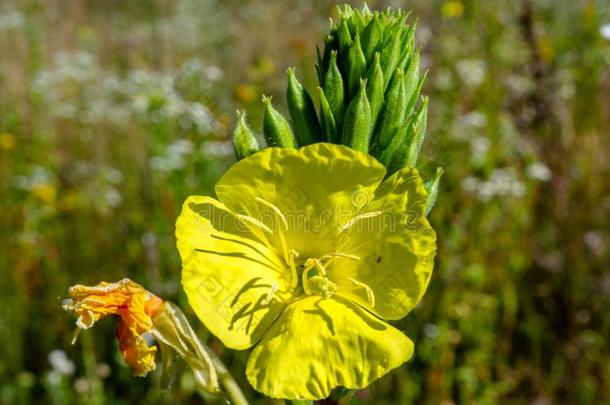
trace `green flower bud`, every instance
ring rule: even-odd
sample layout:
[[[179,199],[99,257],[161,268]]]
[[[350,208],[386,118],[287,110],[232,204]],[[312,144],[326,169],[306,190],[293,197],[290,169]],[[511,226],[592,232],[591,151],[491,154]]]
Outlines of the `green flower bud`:
[[[242,111],[237,111],[238,119],[237,124],[233,132],[233,141],[235,156],[238,161],[260,150],[258,143],[252,131],[248,126],[246,122],[246,114]]]
[[[360,84],[360,88],[357,94],[350,104],[347,110],[343,127],[342,142],[345,145],[350,147],[355,150],[367,153],[369,148],[371,122],[370,117],[371,112],[369,102],[366,93],[366,80],[361,80]]]
[[[409,118],[406,124],[398,128],[394,131],[390,145],[382,152],[379,160],[388,168],[388,174],[391,174],[405,167],[415,167],[418,155],[422,145],[426,129],[427,107],[428,99],[425,97],[418,111]]]
[[[388,148],[397,127],[403,125],[406,115],[407,99],[405,94],[404,75],[403,71],[395,71],[393,78],[386,95],[383,112],[381,112],[380,121],[377,126],[376,131],[376,140],[381,150]]]
[[[362,48],[365,54],[366,61],[370,63],[375,54],[376,50],[380,47],[383,38],[382,33],[382,29],[381,24],[379,20],[379,15],[380,14],[376,13],[364,29],[361,40],[362,44]]]
[[[333,115],[336,124],[339,128],[342,122],[345,111],[345,94],[344,83],[339,69],[337,63],[337,51],[331,51],[330,64],[326,74],[323,87],[324,93]]]
[[[338,34],[339,53],[343,59],[348,53],[348,51],[353,42],[346,20],[343,20],[341,23]]]
[[[287,96],[287,103],[295,134],[298,144],[302,146],[318,142],[322,140],[322,133],[313,102],[309,94],[296,77],[294,73],[294,69],[290,68],[287,72],[288,79]]]
[[[383,75],[380,64],[380,52],[375,53],[374,62],[367,74],[367,96],[369,100],[371,111],[371,126],[374,127],[380,110],[384,100],[384,82]]]
[[[428,98],[424,97],[420,107],[413,117],[413,134],[409,141],[409,143],[404,161],[405,162],[404,167],[415,167],[424,138],[427,124],[427,114]]]
[[[349,83],[349,91],[348,93],[351,97],[357,93],[359,84],[364,75],[366,68],[366,60],[360,42],[360,37],[357,33],[348,52],[348,56],[347,60],[348,64],[348,71],[347,75]]]
[[[428,198],[427,196],[425,215],[428,215],[435,204],[438,194],[440,179],[444,171],[441,167],[437,167],[434,177],[430,180],[424,183],[424,185],[428,193]]]
[[[405,92],[408,102],[406,108],[408,113],[410,114],[412,109],[415,104],[420,93],[421,88],[423,84],[425,77],[420,78],[419,75],[420,62],[419,53],[415,53],[410,59],[408,63],[408,67],[405,73]]]
[[[296,147],[293,133],[289,123],[286,118],[273,107],[271,101],[271,97],[263,96],[262,100],[264,104],[263,127],[263,131],[267,146],[274,147],[294,148]]]
[[[397,66],[402,53],[401,44],[402,46],[402,35],[405,28],[404,19],[400,18],[400,23],[392,24],[393,29],[387,29],[388,42],[384,46],[381,56],[381,65],[384,76],[386,80],[386,86],[387,86]]]
[[[338,143],[340,141],[338,132],[336,127],[336,123],[331,109],[327,99],[322,88],[318,87],[319,94],[320,100],[320,120],[322,128],[323,133],[327,142]]]

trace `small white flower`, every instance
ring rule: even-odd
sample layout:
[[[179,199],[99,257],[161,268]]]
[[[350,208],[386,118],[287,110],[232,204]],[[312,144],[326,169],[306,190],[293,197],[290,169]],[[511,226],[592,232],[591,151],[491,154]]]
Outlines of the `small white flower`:
[[[486,75],[487,67],[486,63],[482,60],[478,59],[465,59],[457,62],[456,67],[458,74],[463,82],[467,85],[472,87],[476,87],[480,85],[484,80]]]
[[[600,35],[607,40],[610,40],[610,23],[606,23],[600,27]]]
[[[533,179],[545,182],[551,179],[552,173],[548,167],[541,163],[537,162],[532,164],[531,164],[526,168],[526,172],[529,177]]]
[[[65,375],[73,375],[75,371],[75,366],[73,362],[67,357],[66,353],[62,350],[57,349],[50,352],[48,356],[49,363],[55,372]]]

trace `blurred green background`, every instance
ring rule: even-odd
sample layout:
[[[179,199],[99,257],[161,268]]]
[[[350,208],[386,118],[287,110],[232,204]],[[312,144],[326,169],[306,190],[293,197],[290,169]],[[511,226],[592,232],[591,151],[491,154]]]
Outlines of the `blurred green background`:
[[[194,321],[179,284],[180,265],[172,234],[179,208],[187,195],[211,193],[214,182],[233,161],[229,137],[236,107],[245,109],[260,130],[261,94],[271,94],[284,112],[285,69],[292,65],[308,87],[315,85],[315,44],[321,42],[337,3],[329,0],[252,1],[188,0],[93,1],[89,0],[0,0],[0,404],[43,403],[51,404],[218,403],[196,391],[189,371],[178,366],[171,387],[160,387],[157,373],[143,379],[133,378],[118,353],[113,320],[103,321],[71,347],[74,319],[60,308],[69,285],[130,277],[165,298],[179,303]],[[398,325],[417,343],[414,359],[353,397],[352,403],[383,404],[610,403],[610,145],[610,4],[607,0],[421,1],[369,1],[371,8],[399,7],[412,10],[424,67],[430,71],[423,92],[430,97],[429,128],[423,158],[423,172],[439,164],[445,168],[439,200],[430,217],[439,237],[437,266],[423,303]],[[228,352],[195,321],[202,337],[229,365],[249,397],[256,403],[270,403],[251,390],[244,378],[245,352]]]

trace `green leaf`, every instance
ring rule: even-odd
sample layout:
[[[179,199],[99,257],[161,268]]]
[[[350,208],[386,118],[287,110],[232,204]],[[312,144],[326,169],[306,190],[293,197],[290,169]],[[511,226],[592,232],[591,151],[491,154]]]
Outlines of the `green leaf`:
[[[298,144],[302,146],[318,142],[322,140],[322,133],[313,102],[309,94],[296,77],[294,72],[294,68],[290,68],[287,72],[288,79],[287,96],[287,102],[289,111],[293,126],[294,131]]]
[[[347,110],[343,127],[342,142],[345,145],[350,147],[355,150],[362,152],[367,153],[369,148],[371,119],[371,114],[370,105],[367,98],[366,91],[366,80],[361,80],[360,84],[360,88],[356,96],[350,104]]]
[[[238,111],[238,121],[233,133],[233,141],[235,156],[238,161],[257,152],[260,148],[252,130],[248,126],[246,122],[246,113],[242,111]]]
[[[271,97],[263,96],[264,109],[263,122],[263,133],[268,146],[273,147],[296,148],[293,132],[287,119],[272,106]]]
[[[440,179],[444,171],[441,167],[437,167],[434,177],[430,181],[426,181],[424,185],[428,194],[426,205],[425,215],[428,215],[435,204],[438,194]]]

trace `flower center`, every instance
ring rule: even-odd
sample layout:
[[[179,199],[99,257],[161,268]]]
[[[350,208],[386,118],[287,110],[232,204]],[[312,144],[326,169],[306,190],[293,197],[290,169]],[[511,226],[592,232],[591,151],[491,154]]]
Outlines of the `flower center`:
[[[327,267],[335,260],[339,259],[360,260],[359,256],[338,252],[334,252],[318,257],[311,257],[297,265],[297,259],[300,255],[298,251],[287,246],[286,239],[284,232],[288,231],[288,222],[279,208],[273,204],[261,198],[256,198],[256,201],[271,209],[275,216],[280,219],[280,228],[278,233],[280,244],[280,252],[290,271],[290,282],[293,290],[301,290],[307,295],[318,295],[329,299],[337,290],[337,285],[328,278]],[[256,219],[246,215],[238,214],[238,218],[267,245],[268,249],[274,249],[273,245],[267,236],[276,234],[276,230],[269,227]],[[375,307],[375,297],[373,291],[368,285],[349,276],[347,279],[357,287],[365,290],[369,305]],[[358,215],[340,228],[339,232],[344,233],[355,224],[361,220],[378,216],[382,212],[371,212]],[[267,303],[271,301],[279,286],[275,283],[270,289],[264,300]]]

